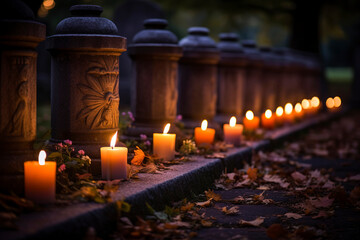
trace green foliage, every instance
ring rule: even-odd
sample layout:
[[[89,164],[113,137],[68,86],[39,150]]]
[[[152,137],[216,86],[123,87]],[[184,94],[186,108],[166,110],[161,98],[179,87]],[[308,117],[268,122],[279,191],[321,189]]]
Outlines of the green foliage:
[[[187,155],[193,154],[197,153],[197,149],[198,150],[194,141],[189,139],[188,140],[184,140],[182,146],[181,146],[179,151],[180,153],[181,154],[186,156]]]

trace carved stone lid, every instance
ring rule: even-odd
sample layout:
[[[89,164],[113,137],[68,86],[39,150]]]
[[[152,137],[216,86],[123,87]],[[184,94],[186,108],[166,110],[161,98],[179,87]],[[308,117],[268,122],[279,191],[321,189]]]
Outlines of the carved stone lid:
[[[168,24],[167,20],[163,19],[158,19],[152,18],[154,19],[148,19],[144,21],[144,23],[145,29],[139,32],[134,36],[133,41],[135,43],[160,43],[177,44],[178,40],[176,36],[171,32],[170,31],[165,29]]]
[[[99,6],[95,5],[73,5],[70,9],[72,16],[63,20],[57,25],[56,30],[56,34],[90,34],[113,35],[118,35],[118,30],[116,26],[113,22],[108,19],[99,16],[103,12],[103,8]]]
[[[211,38],[209,36],[209,31],[207,28],[203,27],[191,27],[187,30],[189,35],[180,40],[179,45],[185,48],[205,48],[216,49],[217,47],[215,41]]]
[[[261,61],[263,60],[260,53],[259,49],[258,49],[255,41],[253,40],[244,40],[241,42],[244,50],[244,53],[248,59],[255,61]]]
[[[239,52],[243,53],[244,52],[239,42],[239,38],[238,34],[234,33],[222,33],[218,35],[220,40],[217,46],[222,52]]]

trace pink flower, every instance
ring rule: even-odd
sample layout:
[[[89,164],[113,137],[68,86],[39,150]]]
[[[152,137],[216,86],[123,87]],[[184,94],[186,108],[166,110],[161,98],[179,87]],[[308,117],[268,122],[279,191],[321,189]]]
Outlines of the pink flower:
[[[148,140],[144,142],[145,145],[150,146],[151,144],[152,143]]]
[[[177,121],[181,121],[182,119],[182,115],[177,115],[176,118]]]
[[[78,154],[82,155],[86,155],[85,154],[84,150],[80,150],[79,149]]]
[[[129,118],[133,121],[135,120],[133,115],[132,112],[128,111]]]
[[[144,134],[140,134],[140,138],[143,142],[144,141],[147,139],[147,136]]]
[[[72,145],[72,141],[68,139],[63,141],[65,142],[64,143],[67,145]]]
[[[66,168],[65,164],[63,164],[59,166],[58,170],[59,172],[63,172]]]
[[[58,143],[57,145],[62,148],[63,147],[64,147],[62,143]]]
[[[127,114],[124,112],[122,112],[122,116],[125,116]]]

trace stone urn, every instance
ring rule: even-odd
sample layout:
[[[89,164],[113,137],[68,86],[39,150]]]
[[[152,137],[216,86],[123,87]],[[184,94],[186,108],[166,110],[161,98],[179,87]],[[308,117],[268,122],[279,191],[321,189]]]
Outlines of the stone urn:
[[[173,33],[165,29],[168,23],[165,19],[148,19],[144,21],[145,29],[136,34],[133,39],[133,44],[129,45],[128,52],[133,62],[132,97],[132,109],[135,114],[135,121],[132,127],[127,130],[126,136],[137,138],[142,134],[146,134],[150,138],[154,132],[162,132],[166,123],[172,123],[176,120],[178,94],[177,83],[178,61],[182,54],[182,49],[178,44],[178,39]]]
[[[218,76],[217,113],[216,119],[220,124],[227,123],[232,116],[236,116],[239,120],[243,113],[244,109],[245,82],[246,72],[246,59],[244,55],[244,51],[239,42],[239,36],[235,33],[221,33],[219,36],[220,41],[217,45],[220,51],[220,60],[218,66]]]
[[[209,37],[209,30],[204,27],[192,27],[188,29],[188,35],[179,42],[179,45],[183,47],[183,56],[179,62],[179,94],[178,109],[183,118],[186,128],[193,128],[200,125],[203,119],[208,119],[210,127],[212,125],[216,112],[217,88],[217,65],[220,58],[220,54],[215,42],[212,38]]]
[[[119,122],[119,57],[126,49],[126,38],[119,36],[117,27],[108,19],[100,17],[102,7],[94,5],[74,5],[70,9],[72,16],[63,20],[57,25],[55,34],[47,38],[47,48],[51,55],[51,125],[52,129],[51,142],[55,143],[70,139],[76,148],[83,149],[90,157],[98,158],[100,154],[100,146],[109,146],[112,135],[118,130]]]
[[[23,188],[23,162],[37,159],[36,153],[33,150],[33,146],[36,136],[36,91],[37,69],[37,55],[36,48],[40,42],[44,40],[46,35],[46,29],[45,25],[34,21],[34,16],[30,8],[21,1],[15,0],[3,2],[0,17],[0,62],[1,66],[0,77],[0,189],[10,189],[11,191],[20,192]]]

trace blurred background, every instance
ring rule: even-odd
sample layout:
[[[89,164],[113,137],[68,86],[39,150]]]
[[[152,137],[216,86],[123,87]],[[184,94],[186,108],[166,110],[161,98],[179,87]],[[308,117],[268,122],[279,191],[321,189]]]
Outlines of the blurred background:
[[[171,0],[24,0],[33,10],[39,21],[47,25],[47,36],[55,33],[56,25],[63,19],[70,16],[69,8],[76,4],[97,4],[104,8],[102,16],[114,21],[119,30],[119,34],[128,38],[128,45],[136,33],[143,29],[143,20],[149,18],[166,18],[169,22],[169,29],[175,33],[180,39],[187,35],[187,28],[194,26],[203,26],[210,29],[210,34],[217,42],[219,32],[237,32],[242,39],[255,39],[260,46],[282,47],[283,46],[318,54],[323,61],[325,82],[323,86],[327,96],[340,95],[345,102],[349,101],[351,96],[357,98],[357,94],[354,79],[354,62],[356,50],[360,56],[360,1],[356,0],[249,0],[183,0],[179,1]],[[48,105],[50,101],[50,54],[46,51],[44,41],[39,47],[38,82],[38,103]],[[120,88],[121,106],[130,106],[130,85],[131,63],[126,52],[120,58]]]

